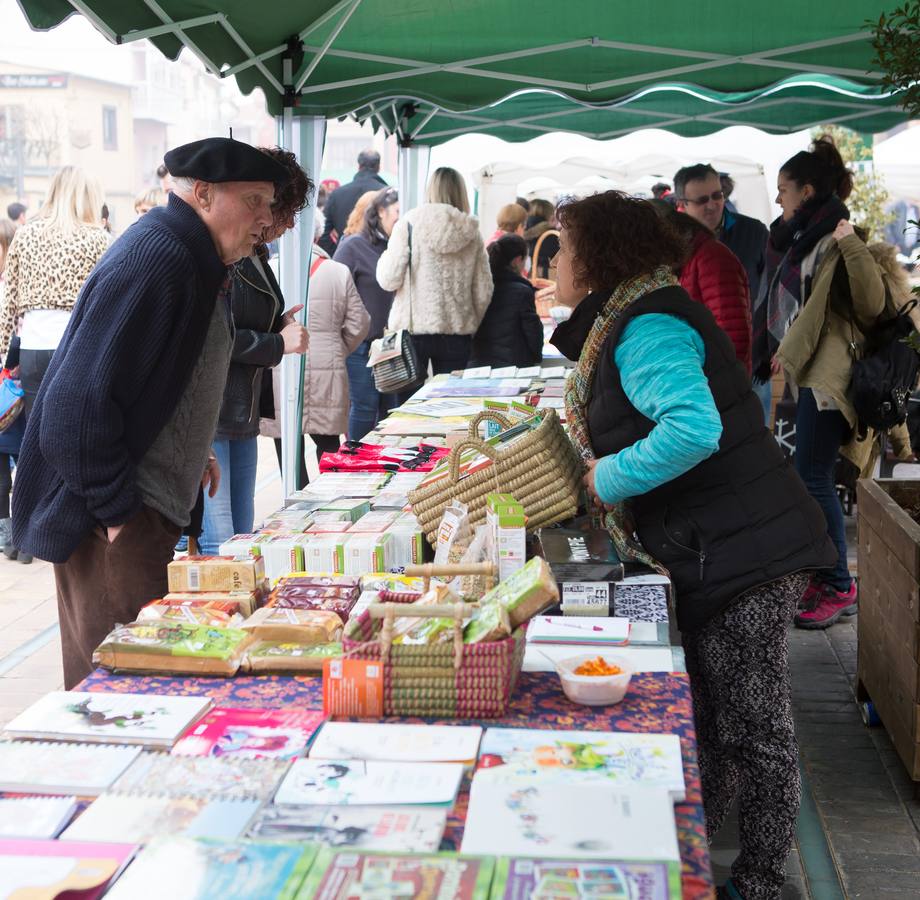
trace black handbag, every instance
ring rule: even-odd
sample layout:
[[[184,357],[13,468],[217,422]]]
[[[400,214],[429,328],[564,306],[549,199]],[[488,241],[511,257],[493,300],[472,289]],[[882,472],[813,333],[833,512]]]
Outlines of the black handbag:
[[[409,329],[401,329],[385,332],[382,337],[372,342],[370,350],[368,364],[372,369],[376,390],[381,393],[393,393],[402,392],[414,386],[424,379],[420,372],[418,358],[411,335],[412,319],[411,290],[412,262],[412,225],[408,223],[408,249],[409,253],[407,283],[409,310]]]

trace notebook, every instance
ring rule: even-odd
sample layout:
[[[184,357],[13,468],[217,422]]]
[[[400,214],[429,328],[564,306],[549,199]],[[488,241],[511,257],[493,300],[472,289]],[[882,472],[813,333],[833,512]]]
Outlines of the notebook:
[[[533,617],[528,626],[527,637],[528,643],[612,646],[623,646],[629,643],[630,627],[629,619],[586,616],[554,616],[540,615]]]
[[[380,807],[334,806],[312,807],[271,805],[260,811],[249,830],[248,837],[261,839],[311,842],[341,849],[410,852],[436,852],[445,831],[447,811],[443,808],[413,807]]]
[[[178,756],[148,751],[138,758],[114,784],[112,791],[118,793],[154,794],[173,797],[196,797],[208,799],[251,799],[266,801],[270,799],[290,765],[289,760],[261,759],[249,759],[237,757],[206,757]]]
[[[620,900],[682,900],[680,864],[673,862],[599,861],[544,859],[502,859],[497,860],[492,887],[492,900],[521,900],[526,897],[535,900]]]
[[[246,799],[236,800],[106,793],[102,795],[91,804],[61,836],[61,841],[78,841],[105,842],[118,840],[138,844],[145,843],[157,836],[180,835],[191,837],[207,837],[222,840],[234,840],[242,836],[260,806],[260,801]]]
[[[8,737],[142,745],[169,749],[182,732],[212,705],[210,698],[91,692],[71,692],[60,691],[48,693],[5,726]]]
[[[132,857],[138,848],[130,844],[66,843],[50,840],[0,840],[0,899],[7,900],[57,898],[65,895],[68,900],[96,900],[101,897],[106,887]]]
[[[454,726],[337,722],[327,722],[317,737],[309,752],[310,758],[327,759],[360,759],[402,762],[457,762],[470,763],[476,759],[482,732],[480,726]]]
[[[241,841],[214,841],[175,837],[156,838],[139,853],[136,859],[106,896],[106,900],[249,900],[273,898],[288,900],[300,895],[298,891],[316,853],[316,848],[306,845]]]
[[[142,752],[140,748],[114,745],[41,742],[35,741],[0,741],[0,791],[49,794],[75,794],[79,796],[95,796],[106,790]]]
[[[41,839],[54,839],[72,818],[77,808],[76,798],[72,796],[64,797],[34,797],[0,798],[0,838]]]
[[[425,897],[440,900],[488,900],[495,860],[490,857],[464,857],[450,852],[434,855],[357,853],[323,848],[319,852],[302,888],[300,897],[315,900],[355,900],[359,898],[379,898],[389,900]]]
[[[199,756],[216,756],[263,757],[291,759],[302,754],[325,719],[323,712],[308,710],[296,710],[254,709],[218,707],[211,710],[185,732],[173,748],[172,753]]]
[[[482,741],[475,779],[506,780],[510,777],[538,778],[544,783],[550,781],[565,784],[577,782],[604,783],[622,787],[660,788],[669,791],[675,802],[684,800],[685,788],[680,742],[676,735],[617,732],[554,731],[534,729],[488,728]]]
[[[345,759],[335,760],[301,758],[295,760],[274,797],[274,804],[307,805],[453,805],[464,770],[463,765],[452,763],[395,763]]]
[[[617,788],[611,785],[547,783],[537,779],[515,784],[477,779],[473,780],[461,849],[464,854],[493,854],[501,856],[532,856],[609,859],[613,858],[679,862],[679,854],[672,799],[666,790],[658,789]]]

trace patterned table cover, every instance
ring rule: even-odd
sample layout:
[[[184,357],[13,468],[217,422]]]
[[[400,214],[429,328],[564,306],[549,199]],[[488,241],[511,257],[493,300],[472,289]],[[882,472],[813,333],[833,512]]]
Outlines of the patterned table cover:
[[[708,900],[715,896],[706,833],[688,675],[681,673],[641,673],[633,676],[627,696],[619,705],[592,708],[571,703],[562,692],[555,673],[522,673],[508,714],[500,719],[469,721],[451,720],[444,724],[472,724],[551,729],[671,733],[680,736],[686,786],[686,801],[674,806],[682,864],[683,900]],[[217,706],[272,708],[299,706],[309,709],[322,709],[321,677],[314,676],[241,676],[233,678],[182,677],[115,674],[97,668],[76,690],[185,696],[209,696]],[[458,848],[468,805],[468,791],[464,788],[449,819],[445,840]],[[434,720],[393,717],[383,721],[421,722]]]

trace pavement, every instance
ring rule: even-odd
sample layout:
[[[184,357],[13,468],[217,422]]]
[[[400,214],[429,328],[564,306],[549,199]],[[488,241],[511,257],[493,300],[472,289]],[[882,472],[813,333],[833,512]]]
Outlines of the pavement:
[[[883,727],[865,727],[854,694],[857,641],[857,616],[821,632],[790,631],[794,711],[803,779],[803,801],[795,847],[789,858],[783,900],[838,900],[845,897],[854,900],[920,900],[920,790],[909,778]],[[43,694],[63,687],[53,572],[50,564],[37,561],[28,566],[0,558],[0,727]],[[272,442],[260,438],[255,520],[259,521],[281,505],[282,491]],[[737,820],[731,816],[712,846],[712,857],[717,883],[724,881],[737,850]],[[851,571],[855,571],[855,522],[848,520],[848,540],[851,550]]]

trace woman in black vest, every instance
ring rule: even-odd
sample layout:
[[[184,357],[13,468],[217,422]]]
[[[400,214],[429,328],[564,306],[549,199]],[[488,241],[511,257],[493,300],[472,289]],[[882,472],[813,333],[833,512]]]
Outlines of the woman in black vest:
[[[673,582],[694,702],[707,821],[710,836],[718,830],[736,795],[740,795],[741,848],[725,895],[753,900],[778,898],[784,881],[785,860],[793,839],[800,792],[796,743],[791,714],[786,632],[811,572],[834,557],[822,515],[763,424],[762,410],[730,341],[709,312],[680,288],[671,272],[682,263],[683,242],[648,203],[611,190],[561,207],[561,247],[557,259],[557,301],[574,309],[571,319],[557,330],[552,342],[577,365],[567,387],[566,407],[571,436],[587,462],[586,487],[622,555],[667,570]]]

